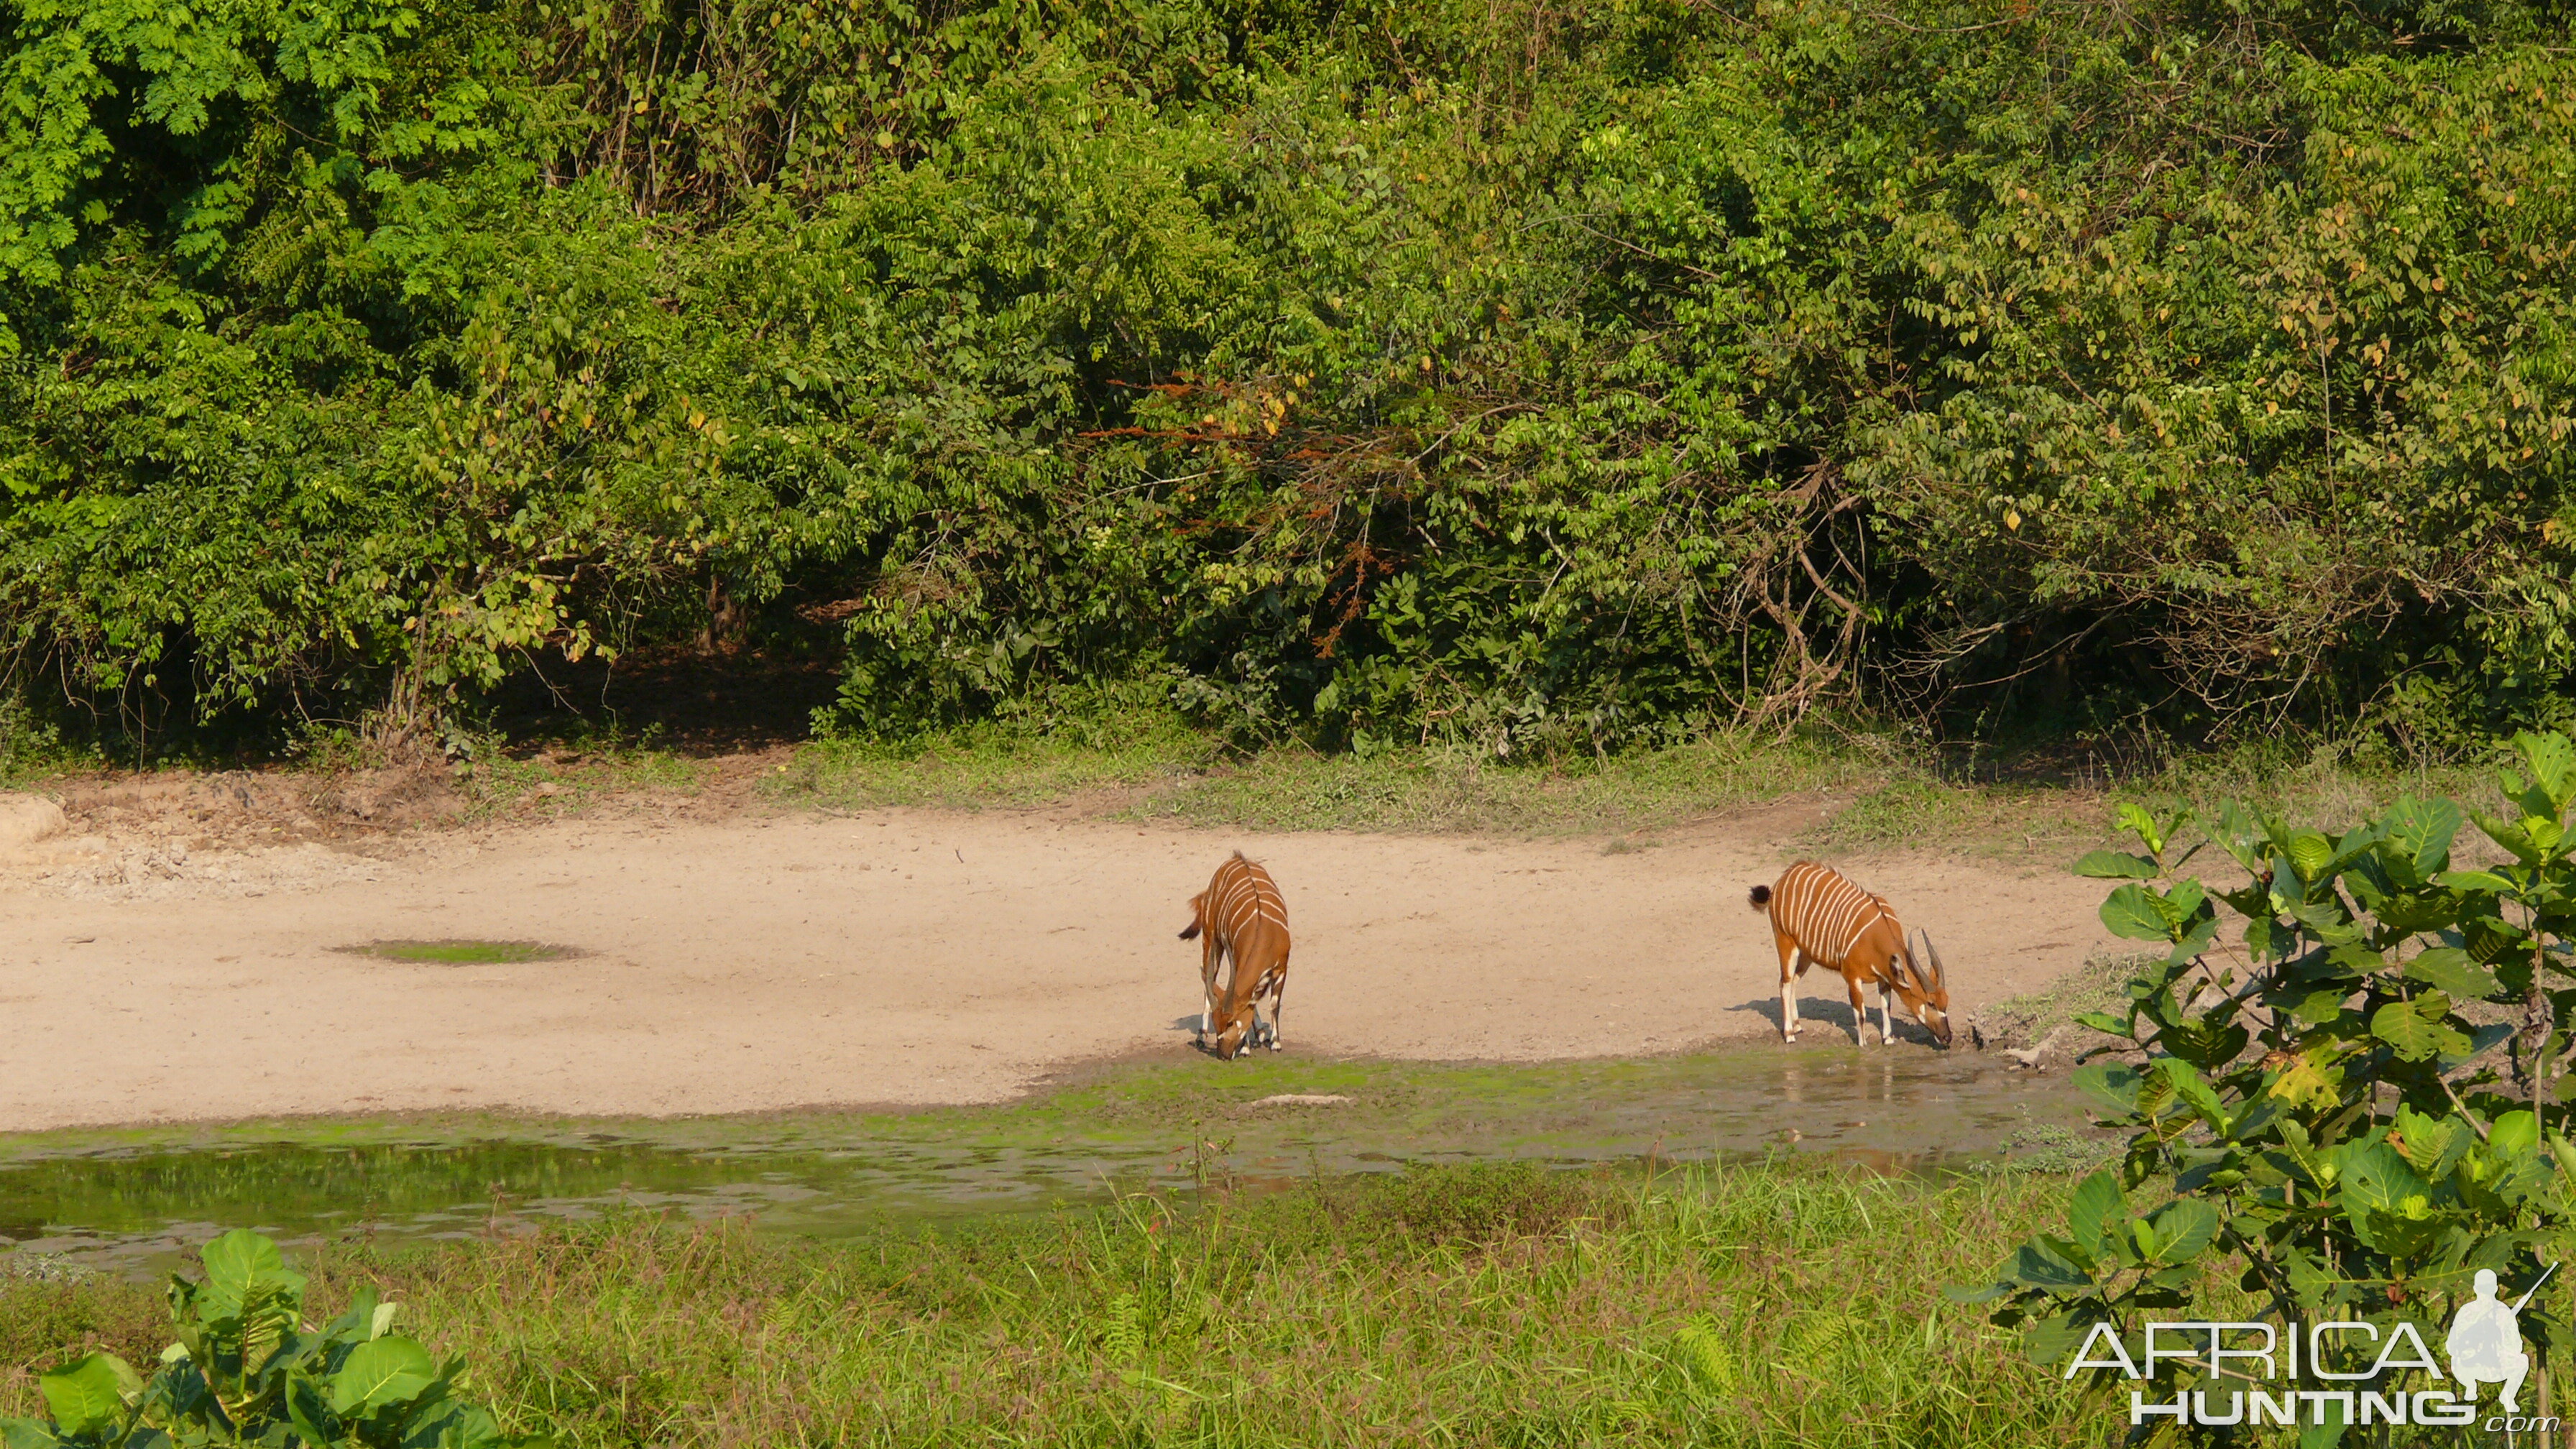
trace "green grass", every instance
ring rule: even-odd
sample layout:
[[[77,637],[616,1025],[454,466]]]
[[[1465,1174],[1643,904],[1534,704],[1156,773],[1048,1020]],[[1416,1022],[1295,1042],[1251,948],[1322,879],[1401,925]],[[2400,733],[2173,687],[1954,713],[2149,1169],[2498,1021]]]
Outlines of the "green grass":
[[[2158,774],[2123,784],[2118,796],[2165,809],[2186,805],[2203,811],[2229,799],[2306,824],[2335,830],[2359,822],[2405,795],[2450,797],[2470,809],[2492,810],[2500,804],[2495,770],[2507,760],[2502,745],[2463,760],[2395,763],[2373,749],[2348,743],[2288,740],[2174,757]]]
[[[347,1242],[320,1254],[314,1303],[333,1312],[358,1282],[381,1283],[409,1331],[473,1364],[477,1389],[520,1427],[548,1426],[566,1446],[1073,1444],[1235,1445],[1519,1444],[2008,1446],[2111,1443],[2118,1415],[2028,1363],[2013,1340],[1939,1291],[1990,1274],[2006,1244],[2062,1219],[2066,1179],[2025,1175],[1927,1181],[1778,1166],[1619,1177],[1505,1166],[1332,1178],[1186,1210],[1146,1197],[1094,1214],[936,1234],[896,1232],[834,1245],[769,1241],[727,1224],[686,1227],[640,1216],[394,1254]],[[156,1291],[119,1282],[0,1279],[0,1413],[33,1408],[31,1372],[87,1345],[149,1364],[167,1339]]]
[[[1895,771],[1895,777],[1850,801],[1830,819],[1801,837],[1799,846],[1810,853],[1831,856],[1899,849],[1933,850],[1990,857],[2068,859],[2102,843],[2110,835],[2113,805],[2105,795],[2088,789],[2007,783],[1970,784],[1947,781],[1918,768]]]
[[[1461,753],[1420,752],[1365,760],[1280,751],[1176,781],[1129,806],[1130,815],[1191,825],[1277,830],[1353,830],[1538,836],[1645,832],[1803,792],[1849,790],[1868,778],[1880,759],[1871,752],[1818,739],[1776,740],[1741,733],[1659,751],[1546,766],[1517,766]]]
[[[2161,750],[2124,774],[2108,775],[2062,742],[1999,761],[1984,753],[1966,764],[1899,730],[1818,725],[1789,733],[1719,730],[1694,743],[1609,757],[1511,763],[1471,752],[1431,748],[1370,757],[1324,755],[1290,744],[1242,753],[1164,710],[1129,710],[1092,720],[989,722],[906,743],[825,742],[805,748],[769,788],[780,803],[846,809],[904,806],[965,809],[1064,806],[1185,826],[1286,831],[1339,830],[1539,836],[1622,836],[1625,849],[1650,846],[1659,831],[1804,795],[1829,812],[1821,824],[1782,836],[1783,853],[1839,856],[1908,848],[2054,864],[2113,839],[2116,806],[2124,801],[2208,809],[2230,797],[2302,822],[2349,825],[2405,793],[2449,795],[2475,807],[2494,801],[2486,753],[2453,761],[2398,762],[2367,740],[2284,736],[2211,751]]]
[[[1280,746],[1243,756],[1174,721],[1146,716],[1119,730],[1044,734],[987,725],[908,745],[828,743],[807,748],[772,787],[781,802],[850,809],[908,805],[966,809],[1076,804],[1126,818],[1195,827],[1288,831],[1342,830],[1535,837],[1613,836],[1615,849],[1648,848],[1659,832],[1805,795],[1830,813],[1822,826],[1782,834],[1783,854],[1841,855],[1902,847],[2021,858],[2072,855],[2107,840],[2112,807],[2094,790],[1947,781],[1928,753],[1891,734],[1810,729],[1789,734],[1733,730],[1662,750],[1540,763],[1510,763],[1463,751],[1429,749],[1363,758]]]
[[[500,964],[558,960],[579,954],[571,948],[530,941],[489,941],[453,939],[433,941],[380,941],[361,946],[341,948],[344,952],[401,962],[427,964]]]
[[[2099,1136],[2088,1136],[2060,1126],[2044,1124],[2018,1129],[2007,1137],[2003,1145],[2005,1160],[1996,1170],[2080,1177],[2118,1164],[2126,1153],[2122,1143]]]
[[[2405,793],[2449,795],[2475,807],[2493,803],[2492,747],[2447,759],[2399,761],[2367,738],[2283,735],[2214,750],[2131,749],[2126,772],[2106,772],[2078,741],[2048,740],[2017,751],[1948,749],[1884,722],[1820,721],[1788,733],[1718,729],[1691,743],[1600,758],[1506,761],[1465,749],[1424,748],[1364,758],[1285,743],[1245,751],[1167,708],[1120,698],[1078,701],[1062,713],[991,719],[904,741],[819,741],[802,747],[762,785],[769,800],[791,808],[1065,809],[1188,827],[1612,838],[1613,849],[1650,848],[1662,832],[1798,798],[1824,812],[1821,823],[1780,833],[1781,854],[1835,858],[1903,848],[2053,865],[2111,840],[2119,802],[2206,809],[2231,797],[2304,823],[2345,826]],[[593,730],[531,752],[484,740],[459,778],[476,818],[562,816],[629,793],[696,795],[716,777],[715,764],[669,751],[657,737]],[[32,785],[76,767],[69,754],[13,716],[0,716],[0,779]],[[304,767],[326,772],[363,763],[342,731],[301,752]]]
[[[927,739],[897,743],[826,741],[804,747],[770,789],[782,801],[839,808],[914,807],[969,809],[1047,805],[1092,793],[1161,786],[1215,766],[1225,752],[1222,742],[1166,711],[1137,711],[1096,719],[1077,718],[1045,726],[1001,720],[965,726]]]
[[[576,812],[614,795],[640,793],[692,795],[703,789],[715,772],[710,762],[683,757],[654,742],[604,733],[521,759],[496,748],[477,752],[461,775],[461,785],[477,816],[486,819],[516,813],[552,816]]]
[[[1802,792],[1862,790],[1901,765],[1897,746],[1876,737],[1813,731],[1787,737],[1735,731],[1667,750],[1516,765],[1469,752],[1432,749],[1371,757],[1321,754],[1292,745],[1242,753],[1166,713],[1138,712],[1107,721],[1037,728],[998,722],[902,744],[829,742],[807,747],[771,787],[781,802],[849,809],[911,806],[968,809],[1081,803],[1131,818],[1205,827],[1550,835],[1641,832]]]
[[[2104,1011],[2124,1015],[2128,1004],[2126,984],[2146,962],[2162,960],[2161,956],[2114,949],[2095,952],[2078,967],[2031,993],[1979,1008],[1978,1023],[1990,1042],[2005,1045],[2030,1045],[2084,1011]],[[2080,1046],[2098,1045],[2109,1039],[2086,1029]]]

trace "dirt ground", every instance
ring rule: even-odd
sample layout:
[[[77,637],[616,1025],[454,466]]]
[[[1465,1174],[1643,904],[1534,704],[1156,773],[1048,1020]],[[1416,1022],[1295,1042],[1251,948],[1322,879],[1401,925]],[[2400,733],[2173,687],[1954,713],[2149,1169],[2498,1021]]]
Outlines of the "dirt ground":
[[[213,776],[66,796],[62,827],[0,859],[0,1131],[285,1115],[476,1109],[612,1116],[738,1112],[799,1106],[970,1103],[1012,1098],[1079,1062],[1142,1054],[1188,1059],[1199,998],[1196,945],[1177,940],[1192,895],[1229,848],[1267,863],[1288,898],[1297,942],[1284,1013],[1287,1051],[1333,1057],[1516,1060],[1667,1053],[1776,1033],[1776,957],[1744,889],[1778,874],[1781,846],[1815,815],[1798,804],[1668,833],[1648,850],[1611,843],[1321,834],[1267,836],[1141,827],[1076,811],[817,815],[699,804],[525,823],[346,831],[333,822],[438,819],[444,807],[400,782],[358,780],[284,799],[275,781]],[[2038,989],[2109,942],[2096,917],[2100,883],[1950,857],[1897,855],[1836,862],[1933,932],[1949,965],[1956,1013]],[[409,965],[334,949],[382,939],[534,939],[579,948],[573,959],[490,966]],[[1809,975],[1802,1005],[1812,1042],[1848,1031],[1838,979]]]

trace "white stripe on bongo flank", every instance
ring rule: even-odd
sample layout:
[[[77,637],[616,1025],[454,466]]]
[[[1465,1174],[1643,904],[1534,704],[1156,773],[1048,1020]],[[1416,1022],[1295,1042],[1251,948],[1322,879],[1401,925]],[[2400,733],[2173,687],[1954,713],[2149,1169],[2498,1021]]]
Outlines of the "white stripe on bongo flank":
[[[1250,1035],[1241,1040],[1247,1045],[1267,1044],[1273,1051],[1281,1048],[1278,1016],[1288,961],[1288,933],[1284,900],[1265,870],[1237,852],[1219,867],[1201,901],[1200,925],[1206,934],[1203,970],[1207,1010],[1201,1020],[1202,1030],[1232,1031],[1245,1011],[1250,1012]],[[1246,966],[1239,953],[1247,935],[1255,936],[1255,977],[1248,982],[1243,977]],[[1227,986],[1220,994],[1214,975],[1220,958],[1227,964]],[[1265,1026],[1256,1003],[1264,996],[1270,997],[1271,1018]],[[1221,1025],[1217,1019],[1217,1007],[1223,1002],[1229,1019]]]
[[[1809,862],[1798,862],[1782,875],[1768,904],[1771,920],[1797,942],[1805,955],[1818,964],[1838,968],[1869,929],[1893,914],[1885,901],[1832,870]]]
[[[1208,906],[1209,928],[1220,933],[1220,939],[1229,941],[1258,921],[1286,929],[1284,901],[1265,871],[1238,855],[1223,863],[1211,888]]]

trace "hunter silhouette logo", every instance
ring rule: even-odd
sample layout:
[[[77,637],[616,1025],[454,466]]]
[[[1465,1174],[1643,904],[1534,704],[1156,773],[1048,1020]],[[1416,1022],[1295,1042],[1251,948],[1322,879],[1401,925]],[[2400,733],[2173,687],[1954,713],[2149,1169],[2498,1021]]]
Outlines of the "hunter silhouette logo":
[[[2180,1361],[2203,1370],[2202,1387],[2173,1386],[2170,1399],[2150,1400],[2144,1387],[2129,1390],[2128,1419],[2133,1429],[2167,1417],[2183,1425],[2261,1427],[2468,1426],[2479,1423],[2488,1432],[2549,1434],[2562,1424],[2555,1416],[2523,1417],[2518,1395],[2532,1364],[2519,1333],[2518,1314],[2556,1271],[2553,1263],[2517,1300],[2500,1300],[2496,1272],[2481,1269],[2473,1275],[2474,1295],[2456,1311],[2444,1340],[2448,1375],[2415,1323],[2401,1319],[2384,1325],[2355,1320],[2276,1324],[2254,1321],[2150,1321],[2137,1338],[2126,1338],[2112,1322],[2095,1322],[2061,1373],[2071,1381],[2081,1372],[2111,1370],[2130,1382],[2164,1380],[2163,1363]],[[2480,1385],[2496,1385],[2499,1412],[2480,1420]],[[2419,1388],[2390,1375],[2420,1373],[2431,1381]]]
[[[2518,1314],[2541,1285],[2537,1282],[2509,1307],[2496,1297],[2497,1277],[2493,1271],[2480,1269],[2474,1279],[2475,1297],[2458,1312],[2444,1342],[2454,1376],[2473,1399],[2481,1382],[2501,1385],[2501,1405],[2508,1414],[2519,1413],[2518,1392],[2529,1369],[2529,1357],[2523,1350],[2518,1327]],[[2555,1271],[2555,1263],[2542,1276],[2542,1283]]]

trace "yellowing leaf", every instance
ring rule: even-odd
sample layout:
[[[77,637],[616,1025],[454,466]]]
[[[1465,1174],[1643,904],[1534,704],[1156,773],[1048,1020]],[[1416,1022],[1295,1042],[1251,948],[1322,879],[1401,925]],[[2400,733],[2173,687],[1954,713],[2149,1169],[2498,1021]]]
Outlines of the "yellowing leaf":
[[[2339,1101],[2341,1069],[2324,1066],[2324,1053],[2317,1048],[2290,1058],[2269,1088],[2269,1095],[2294,1107],[2325,1108]]]

